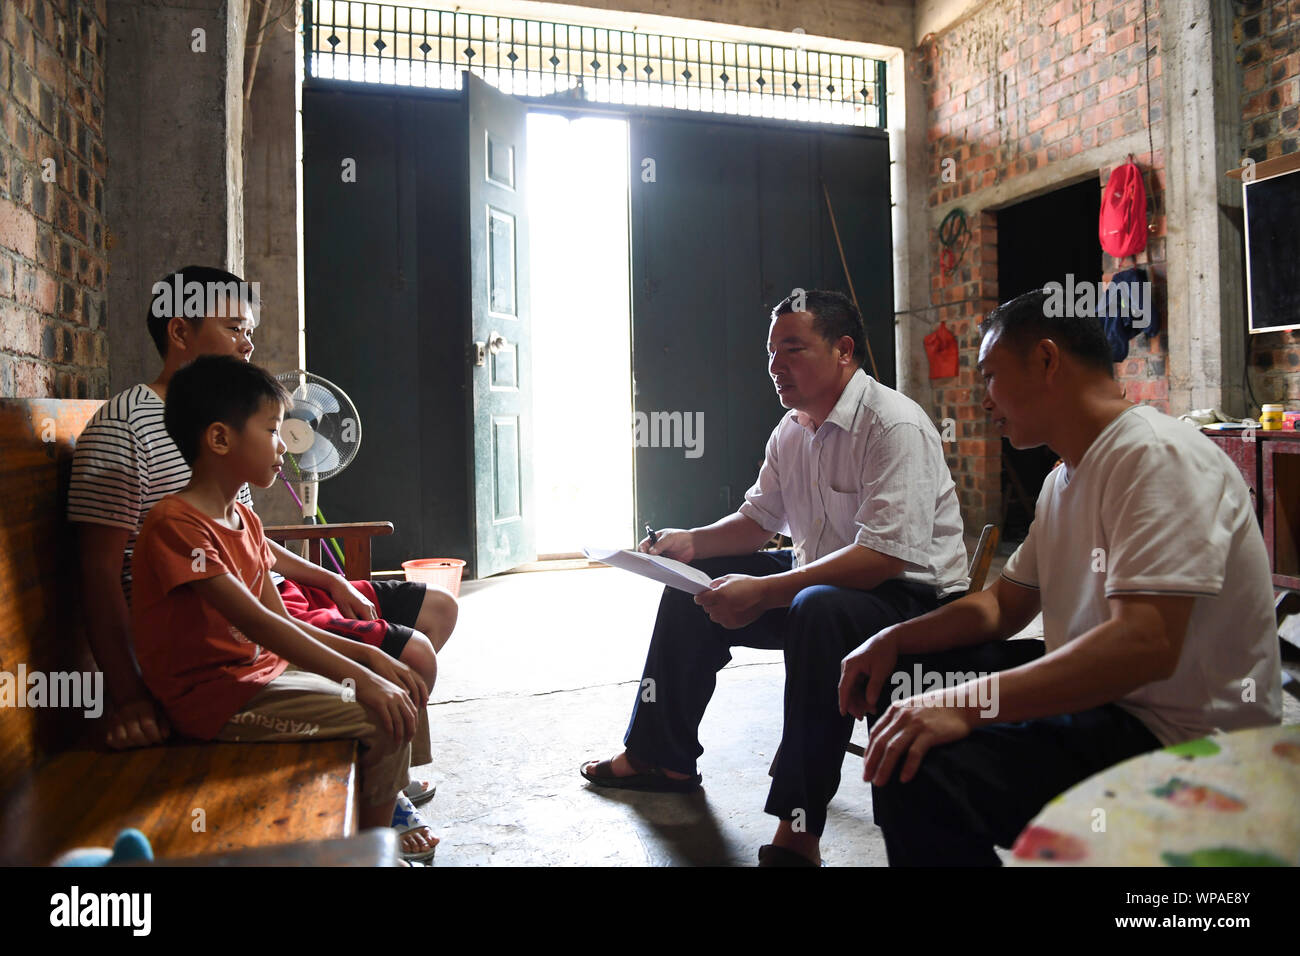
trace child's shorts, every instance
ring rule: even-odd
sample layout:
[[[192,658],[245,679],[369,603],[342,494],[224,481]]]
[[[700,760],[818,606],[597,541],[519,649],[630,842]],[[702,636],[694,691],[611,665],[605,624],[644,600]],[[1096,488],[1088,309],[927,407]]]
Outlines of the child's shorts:
[[[375,720],[372,714],[337,682],[290,664],[282,674],[269,682],[219,732],[215,739],[230,742],[299,742],[307,740],[354,739],[360,743],[361,797],[363,805],[372,806],[395,799],[397,793],[408,785],[412,743],[395,741]],[[417,733],[417,742],[422,732],[427,737],[427,709],[418,708],[422,716]]]
[[[361,621],[344,616],[328,592],[285,579],[278,587],[287,611],[292,617],[346,638],[380,648],[388,656],[397,659],[414,633],[414,629],[426,592],[426,585],[421,582],[395,581],[355,581],[349,582],[379,610],[379,620]]]

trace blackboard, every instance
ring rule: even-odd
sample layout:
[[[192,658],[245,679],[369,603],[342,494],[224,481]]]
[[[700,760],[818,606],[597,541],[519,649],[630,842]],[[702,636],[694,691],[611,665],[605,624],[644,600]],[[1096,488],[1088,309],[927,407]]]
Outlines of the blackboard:
[[[1300,229],[1300,170],[1244,184],[1244,195],[1248,300],[1248,329],[1251,333],[1300,327]]]

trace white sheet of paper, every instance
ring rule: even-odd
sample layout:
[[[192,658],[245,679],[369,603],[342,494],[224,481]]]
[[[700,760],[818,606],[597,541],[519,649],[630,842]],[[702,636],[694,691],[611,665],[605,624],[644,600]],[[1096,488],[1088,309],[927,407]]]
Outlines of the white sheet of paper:
[[[711,578],[703,572],[677,560],[657,555],[652,555],[631,550],[596,548],[584,548],[584,553],[591,560],[629,571],[691,594],[697,594],[708,589]]]

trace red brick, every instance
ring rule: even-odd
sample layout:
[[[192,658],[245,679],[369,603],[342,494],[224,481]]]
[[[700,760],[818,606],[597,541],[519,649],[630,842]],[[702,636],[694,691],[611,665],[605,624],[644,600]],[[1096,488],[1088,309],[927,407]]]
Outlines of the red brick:
[[[43,269],[38,272],[36,279],[36,293],[34,305],[40,313],[51,314],[55,311],[58,292],[58,285],[50,275]]]
[[[1,305],[0,310],[0,330],[5,349],[13,353],[37,356],[41,355],[41,325],[39,317],[26,308],[14,305]]]
[[[18,206],[6,199],[0,198],[0,246],[34,260],[36,256],[36,220],[31,212]]]
[[[73,364],[83,368],[87,367],[91,364],[92,354],[92,348],[91,333],[85,329],[77,331],[74,335],[74,345]]]
[[[1073,124],[1067,120],[1061,120],[1050,125],[1044,131],[1044,141],[1050,143],[1058,142],[1067,137],[1071,133]]]
[[[1113,32],[1107,37],[1107,52],[1112,55],[1130,46],[1139,41],[1140,26],[1131,23]]]
[[[36,74],[53,92],[56,100],[61,100],[64,96],[66,80],[66,70],[64,60],[56,55],[53,49],[46,43],[40,42],[37,47],[37,65]]]
[[[15,398],[43,398],[54,397],[55,372],[52,368],[35,360],[25,359],[13,359]]]

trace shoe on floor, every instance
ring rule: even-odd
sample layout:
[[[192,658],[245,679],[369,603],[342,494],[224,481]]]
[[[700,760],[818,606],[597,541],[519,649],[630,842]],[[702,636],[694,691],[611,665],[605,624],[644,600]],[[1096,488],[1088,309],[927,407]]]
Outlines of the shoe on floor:
[[[605,787],[647,792],[690,793],[700,789],[703,775],[697,773],[692,777],[677,779],[667,776],[661,769],[644,764],[629,754],[628,761],[637,772],[631,775],[618,776],[613,773],[612,760],[599,761],[589,772],[587,768],[588,761],[580,766],[580,774],[591,783]]]
[[[797,852],[775,845],[769,844],[761,846],[758,853],[759,867],[812,867],[825,866],[825,862],[815,863]]]
[[[421,806],[433,799],[436,794],[436,784],[429,782],[426,787],[421,781],[412,779],[403,792],[414,806]]]
[[[391,825],[398,833],[399,837],[409,832],[429,826],[404,793],[399,792]],[[418,863],[433,859],[435,855],[437,844],[424,851],[408,852],[401,850],[399,841],[399,854],[401,859],[413,863]]]

